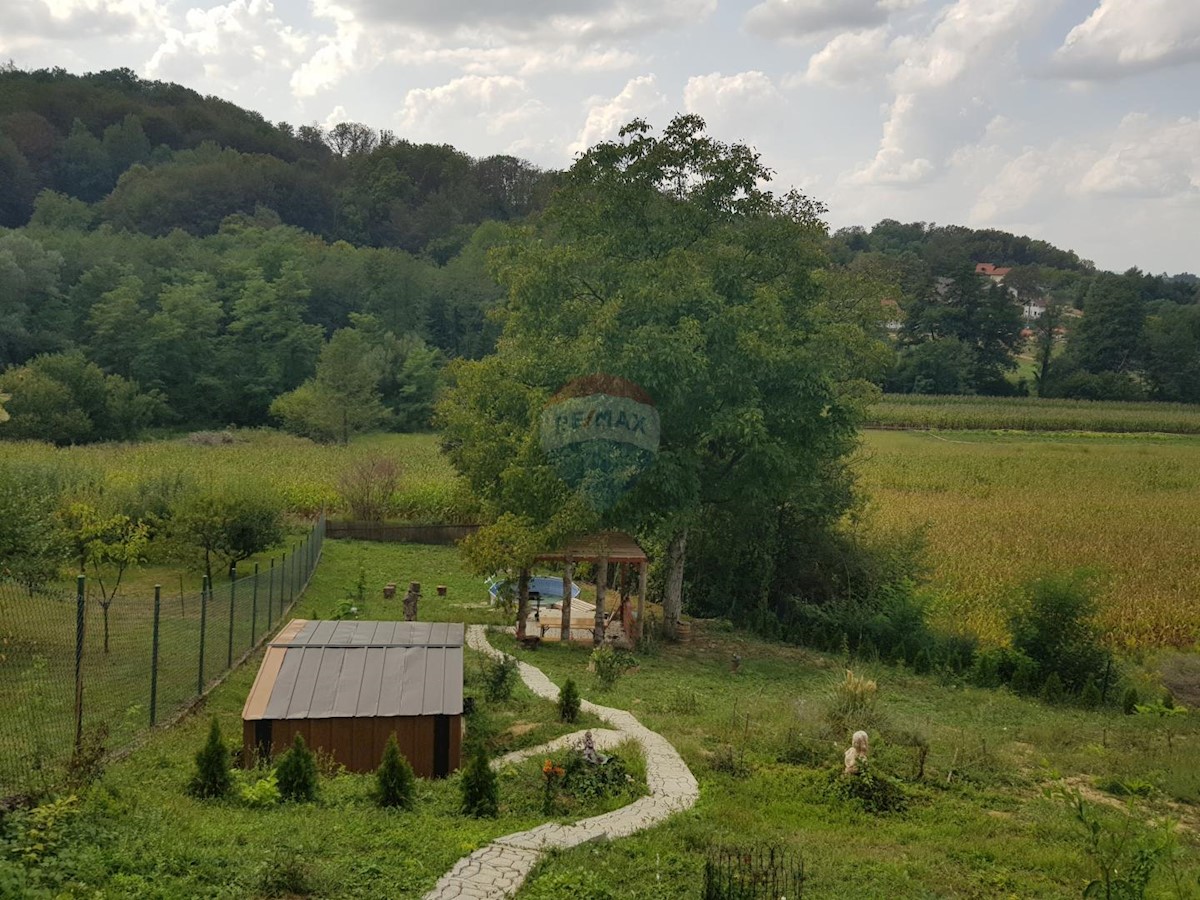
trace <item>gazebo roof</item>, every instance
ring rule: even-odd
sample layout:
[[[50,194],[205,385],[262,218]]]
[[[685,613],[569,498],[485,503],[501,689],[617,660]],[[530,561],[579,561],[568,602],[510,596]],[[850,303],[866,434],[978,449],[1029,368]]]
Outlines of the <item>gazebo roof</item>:
[[[536,559],[543,562],[592,561],[607,557],[610,562],[645,562],[648,556],[631,536],[622,532],[607,532],[584,536],[573,540],[559,550],[538,555]]]

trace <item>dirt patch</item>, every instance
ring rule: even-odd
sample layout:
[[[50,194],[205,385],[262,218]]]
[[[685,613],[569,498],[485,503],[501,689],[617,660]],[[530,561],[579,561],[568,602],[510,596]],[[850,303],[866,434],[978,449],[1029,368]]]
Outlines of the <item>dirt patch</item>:
[[[1200,707],[1200,654],[1190,653],[1176,653],[1163,658],[1160,667],[1163,684],[1169,690],[1176,701],[1189,708]]]
[[[506,731],[506,735],[514,737],[520,737],[533,731],[539,726],[535,723],[521,722],[516,722],[509,727]]]
[[[1150,803],[1134,801],[1132,808],[1134,812],[1145,819],[1148,825],[1152,825],[1162,819],[1164,810],[1168,817],[1178,822],[1179,827],[1195,834],[1200,833],[1200,812],[1191,806],[1173,801],[1160,799]],[[1097,789],[1087,776],[1074,776],[1064,779],[1063,783],[1069,787],[1078,790],[1085,800],[1091,803],[1126,812],[1130,807],[1127,800],[1115,797]]]

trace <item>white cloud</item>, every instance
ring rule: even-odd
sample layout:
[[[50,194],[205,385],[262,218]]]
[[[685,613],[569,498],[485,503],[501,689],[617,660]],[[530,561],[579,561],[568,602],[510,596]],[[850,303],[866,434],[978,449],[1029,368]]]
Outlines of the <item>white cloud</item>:
[[[1125,117],[1111,140],[1079,180],[1078,188],[1082,193],[1139,198],[1181,199],[1200,197],[1200,156],[1196,153],[1200,144],[1200,120],[1184,118],[1171,122],[1157,122],[1143,114],[1133,114]]]
[[[919,4],[922,0],[764,0],[746,13],[744,23],[748,32],[773,40],[801,39],[837,29],[866,29],[885,24],[893,13]]]
[[[955,0],[940,11],[927,35],[909,37],[895,46],[905,55],[889,79],[895,93],[875,158],[846,177],[853,183],[903,185],[921,184],[934,176],[955,147],[977,140],[995,114],[990,97],[1005,98],[1002,92],[1020,77],[1014,50],[1019,39],[1047,12],[1048,4],[1039,0]]]
[[[820,84],[834,86],[847,86],[875,80],[884,74],[894,63],[897,50],[890,40],[887,27],[880,27],[866,30],[844,32],[836,36],[810,58],[805,73],[788,82],[789,86],[798,83]]]
[[[1137,72],[1200,61],[1200,3],[1195,0],[1102,0],[1087,19],[1072,29],[1052,58],[1052,69],[1056,74],[1077,79],[1103,79],[1120,77]]]
[[[692,24],[710,14],[716,6],[715,0],[658,0],[651,2],[636,0],[510,0],[500,3],[490,0],[444,0],[435,4],[424,0],[341,0],[359,18],[375,25],[394,25],[461,40],[470,37],[472,43],[482,46],[497,43],[539,43],[568,40],[575,42],[632,37]]]
[[[5,52],[33,47],[53,41],[67,41],[117,36],[127,40],[158,34],[165,27],[166,15],[155,0],[10,0],[0,4],[0,51]]]
[[[466,75],[438,87],[409,90],[397,120],[404,129],[419,131],[448,127],[451,122],[460,122],[465,119],[482,125],[489,134],[497,134],[546,110],[542,104],[527,97],[527,86],[521,79],[506,75],[490,76]]]
[[[311,57],[295,70],[290,83],[293,94],[299,98],[313,96],[321,90],[332,86],[369,59],[375,59],[374,55],[362,51],[366,43],[364,30],[352,12],[329,0],[313,0],[313,17],[330,21],[334,27],[333,35],[322,35],[319,39],[319,47]]]
[[[178,80],[193,77],[199,72],[226,91],[235,92],[246,84],[248,76],[260,74],[266,68],[284,69],[290,67],[306,46],[307,40],[278,17],[271,0],[231,0],[226,4],[204,9],[194,8],[187,11],[183,28],[166,27],[163,40],[145,67],[148,77]]]
[[[688,78],[683,94],[685,110],[706,117],[717,117],[737,113],[755,112],[767,105],[777,103],[781,100],[779,93],[771,79],[761,71],[754,70],[727,76],[716,73]]]
[[[571,154],[581,153],[597,142],[614,137],[622,126],[637,117],[648,118],[652,112],[662,109],[667,103],[666,97],[658,90],[657,79],[652,73],[629,80],[620,93],[611,99],[592,98],[585,122],[576,139],[568,148]]]

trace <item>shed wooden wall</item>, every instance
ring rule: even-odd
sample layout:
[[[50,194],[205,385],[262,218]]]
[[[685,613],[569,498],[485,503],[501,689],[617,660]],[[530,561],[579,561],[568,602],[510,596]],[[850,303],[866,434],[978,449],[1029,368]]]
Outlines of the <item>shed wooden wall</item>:
[[[271,757],[276,756],[290,747],[296,733],[300,733],[310,748],[331,754],[336,761],[351,771],[362,773],[373,771],[378,767],[389,736],[394,731],[400,749],[418,777],[435,777],[435,759],[434,755],[436,716],[409,716],[404,717],[375,717],[272,720]],[[462,716],[453,715],[445,717],[449,720],[449,773],[457,770],[461,765]],[[254,765],[257,720],[243,720],[243,765]]]

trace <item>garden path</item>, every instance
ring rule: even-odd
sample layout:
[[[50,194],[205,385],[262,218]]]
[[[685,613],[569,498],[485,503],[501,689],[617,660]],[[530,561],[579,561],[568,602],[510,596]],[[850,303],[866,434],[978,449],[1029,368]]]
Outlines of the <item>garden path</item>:
[[[649,794],[623,808],[565,825],[550,823],[499,838],[460,860],[426,896],[424,900],[502,900],[516,893],[544,851],[555,848],[570,848],[597,839],[623,837],[652,826],[694,805],[699,796],[698,782],[674,747],[662,736],[646,728],[628,711],[602,706],[584,700],[580,708],[604,720],[614,731],[604,733],[604,741],[633,739],[641,745],[646,759],[646,775]],[[542,671],[528,663],[517,661],[523,682],[536,694],[556,702],[559,690]],[[501,659],[505,655],[489,644],[484,626],[468,625],[466,642],[473,649]]]

